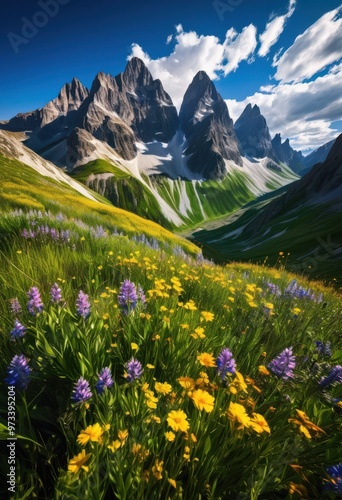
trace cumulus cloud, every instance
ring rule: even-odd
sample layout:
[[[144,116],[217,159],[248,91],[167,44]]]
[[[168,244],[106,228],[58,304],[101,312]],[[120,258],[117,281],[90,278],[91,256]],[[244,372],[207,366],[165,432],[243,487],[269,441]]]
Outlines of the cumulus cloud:
[[[218,37],[211,35],[199,35],[193,31],[185,32],[181,24],[176,26],[176,33],[174,37],[175,45],[172,53],[167,56],[156,59],[151,59],[141,46],[135,43],[131,47],[131,53],[128,58],[135,56],[142,59],[151,72],[154,78],[158,78],[162,81],[166,91],[170,94],[176,107],[180,107],[185,91],[198,71],[204,70],[212,80],[218,79],[221,74],[226,75],[237,69],[241,61],[248,60],[252,55],[257,45],[256,34],[256,29],[252,24],[244,28],[241,33],[237,33],[233,28],[227,31],[225,39],[222,43]],[[172,38],[168,37],[169,44]]]
[[[242,32],[239,34],[232,28],[226,32],[226,39],[224,43],[224,56],[228,63],[223,64],[224,76],[228,75],[231,71],[236,71],[241,61],[247,60],[251,57],[255,50],[257,45],[257,40],[256,35],[257,31],[255,25],[251,24],[248,26],[243,28]]]
[[[310,78],[331,64],[341,59],[342,49],[342,18],[340,17],[342,9],[342,4],[339,7],[325,14],[320,18],[303,33],[296,38],[293,44],[279,59],[274,61],[273,65],[278,68],[274,77],[282,83],[289,82],[298,82]]]
[[[300,150],[313,149],[337,137],[338,131],[330,128],[332,122],[342,119],[342,64],[337,64],[326,75],[322,76],[311,82],[287,83],[261,87],[260,91],[242,101],[226,100],[231,115],[234,121],[238,118],[247,104],[257,104],[266,119],[272,136],[280,131],[283,139],[290,138],[292,147]]]
[[[284,30],[287,20],[291,17],[295,10],[296,2],[298,0],[290,0],[288,8],[288,12],[284,15],[275,17],[267,23],[265,30],[259,37],[261,45],[258,51],[258,55],[261,57],[265,57],[269,52],[271,47],[279,40],[280,36]]]

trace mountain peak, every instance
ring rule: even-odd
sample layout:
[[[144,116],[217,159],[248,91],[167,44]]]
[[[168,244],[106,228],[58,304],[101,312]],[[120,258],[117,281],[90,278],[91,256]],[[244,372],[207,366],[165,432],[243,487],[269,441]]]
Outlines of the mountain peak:
[[[128,62],[124,71],[123,75],[123,79],[127,86],[141,87],[147,85],[151,85],[153,81],[153,77],[145,64],[140,58],[136,57],[132,57]]]
[[[260,108],[256,105],[252,106],[250,102],[235,123],[235,131],[243,149],[248,156],[259,158],[268,157],[276,161],[276,156],[273,149],[269,131],[265,117],[261,113]]]

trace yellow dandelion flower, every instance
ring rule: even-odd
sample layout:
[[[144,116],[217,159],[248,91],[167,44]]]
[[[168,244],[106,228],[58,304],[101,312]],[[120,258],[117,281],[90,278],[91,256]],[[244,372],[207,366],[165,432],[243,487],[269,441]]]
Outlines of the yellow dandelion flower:
[[[84,431],[83,429],[79,435],[78,434],[77,442],[82,445],[84,445],[89,442],[87,441],[97,442],[101,443],[102,439],[103,430],[99,423],[96,423],[96,424],[88,426]]]
[[[297,307],[294,308],[290,311],[295,315],[297,316],[298,315],[303,311],[299,308]]]
[[[134,350],[138,350],[139,348],[139,347],[136,343],[132,342],[131,345],[131,349]]]
[[[155,369],[155,366],[151,364],[148,363],[146,366],[148,369]]]
[[[200,389],[196,390],[192,393],[192,399],[195,405],[200,411],[204,410],[208,413],[210,413],[214,408],[215,397],[211,396],[207,391],[204,391]]]
[[[155,384],[155,390],[159,393],[165,395],[169,394],[172,390],[172,386],[166,382],[163,383],[157,382]]]
[[[175,431],[180,431],[185,432],[189,429],[190,425],[188,421],[187,422],[187,417],[186,413],[182,410],[172,410],[172,411],[168,413],[167,421],[169,426]]]
[[[216,367],[216,363],[215,359],[213,355],[208,353],[202,353],[197,356],[197,360],[199,361],[202,366],[211,367]]]
[[[250,425],[254,431],[255,431],[260,434],[264,432],[270,433],[270,429],[268,424],[264,417],[261,415],[257,413],[253,413],[251,418]]]
[[[211,321],[209,322],[213,321],[214,317],[214,314],[210,312],[206,311],[202,311],[201,314],[202,318],[206,321]]]
[[[92,454],[86,454],[86,453],[85,449],[82,449],[81,453],[75,456],[71,459],[70,460],[68,464],[68,471],[75,474],[79,472],[82,469],[86,471],[87,472],[89,471],[89,467],[85,465],[84,465],[89,459],[91,455]]]
[[[164,434],[167,440],[171,442],[174,441],[174,440],[176,436],[172,431],[167,431],[169,432],[165,432],[165,434]]]

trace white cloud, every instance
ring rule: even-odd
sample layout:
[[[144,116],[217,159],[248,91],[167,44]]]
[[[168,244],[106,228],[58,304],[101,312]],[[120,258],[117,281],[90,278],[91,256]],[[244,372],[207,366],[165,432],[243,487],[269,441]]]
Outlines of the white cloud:
[[[290,138],[292,147],[302,150],[315,148],[337,137],[338,131],[330,128],[332,122],[342,119],[342,63],[333,67],[329,73],[310,82],[304,83],[287,83],[276,85],[270,85],[260,88],[260,91],[240,102],[233,100],[226,100],[230,114],[234,121],[238,118],[248,103],[257,104],[260,108],[267,121],[272,136],[280,132],[283,139]]]
[[[292,46],[277,60],[272,64],[278,68],[274,77],[282,83],[289,82],[298,82],[310,78],[314,75],[342,57],[342,20],[340,16],[342,5],[325,14],[312,25],[302,34],[298,36]]]
[[[285,15],[275,17],[267,24],[264,32],[259,36],[259,40],[261,44],[257,54],[261,57],[265,57],[269,53],[270,49],[279,39],[285,27],[287,20],[291,17],[295,10],[296,0],[290,0],[288,11]]]
[[[257,33],[256,27],[252,24],[248,26],[244,27],[241,33],[239,34],[232,28],[226,32],[226,39],[224,43],[224,56],[228,63],[222,65],[225,76],[237,69],[241,61],[248,60],[254,52],[257,45],[256,33]]]
[[[233,28],[227,31],[225,39],[222,44],[218,37],[210,35],[198,35],[195,31],[184,32],[181,24],[176,26],[175,45],[172,53],[167,56],[156,59],[151,59],[141,46],[136,43],[132,44],[130,58],[134,56],[141,58],[151,72],[155,79],[159,78],[162,82],[165,89],[171,96],[176,107],[180,107],[185,91],[198,71],[204,70],[212,80],[218,79],[222,71],[225,75],[237,69],[241,61],[248,60],[252,55],[256,47],[256,29],[252,24],[244,28],[239,35]]]
[[[171,42],[173,38],[173,35],[172,34],[168,36],[167,39],[166,44],[172,43]]]

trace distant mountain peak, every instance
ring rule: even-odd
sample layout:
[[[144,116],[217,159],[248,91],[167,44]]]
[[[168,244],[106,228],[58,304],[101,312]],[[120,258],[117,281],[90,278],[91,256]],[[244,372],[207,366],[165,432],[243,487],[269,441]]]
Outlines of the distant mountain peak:
[[[200,71],[195,75],[184,96],[179,115],[181,127],[187,140],[187,147],[185,154],[188,158],[188,166],[193,172],[200,173],[205,178],[223,178],[226,174],[225,160],[231,160],[241,166],[242,161],[237,140],[227,106],[225,102],[217,91],[215,85],[204,71]]]
[[[145,64],[139,57],[134,57],[129,60],[123,73],[123,79],[126,85],[130,86],[134,85],[135,87],[137,86],[142,87],[146,85],[151,85],[153,78],[150,72]]]
[[[240,116],[235,123],[235,131],[245,154],[251,157],[259,158],[268,157],[276,161],[276,156],[272,146],[271,138],[265,117],[261,113],[260,108],[256,105],[252,106],[250,102],[245,108]]]

